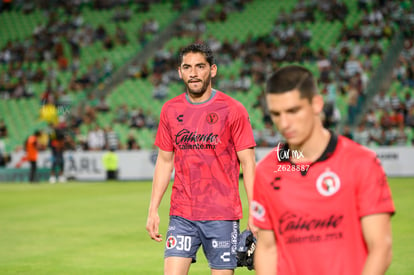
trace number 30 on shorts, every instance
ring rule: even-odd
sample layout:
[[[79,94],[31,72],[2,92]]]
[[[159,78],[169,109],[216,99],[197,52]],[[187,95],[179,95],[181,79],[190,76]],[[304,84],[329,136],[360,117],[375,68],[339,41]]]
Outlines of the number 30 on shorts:
[[[176,250],[185,251],[190,251],[191,247],[191,237],[189,236],[178,235],[176,236],[169,236],[166,241],[166,247],[167,249],[171,249],[175,248]]]

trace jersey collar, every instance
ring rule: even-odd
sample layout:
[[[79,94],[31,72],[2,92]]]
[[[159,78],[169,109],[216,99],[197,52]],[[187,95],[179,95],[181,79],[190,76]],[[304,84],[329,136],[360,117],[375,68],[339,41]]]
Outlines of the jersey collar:
[[[311,163],[309,167],[317,163],[317,162],[321,162],[327,159],[332,156],[336,148],[338,141],[338,137],[335,133],[330,130],[329,131],[331,136],[327,146],[324,151],[319,158],[315,161]],[[287,143],[285,143],[281,149],[281,151],[285,151],[289,152],[289,147]],[[289,157],[289,158],[286,159],[282,159],[281,162],[288,162],[292,164],[294,164]],[[306,176],[306,175],[309,170],[308,168],[307,170],[301,171],[300,172],[302,176]]]
[[[330,135],[330,139],[327,146],[324,151],[318,159],[312,163],[312,164],[323,161],[329,158],[334,152],[338,142],[338,136],[330,130],[329,129]],[[285,143],[281,149],[281,151],[289,152],[289,147],[287,143]],[[280,161],[285,162],[290,162],[293,164],[290,159],[290,158],[286,159],[283,159]]]
[[[216,90],[214,89],[212,89],[212,92],[210,97],[206,100],[202,102],[196,102],[198,103],[191,102],[190,98],[189,97],[188,93],[185,93],[185,95],[187,102],[193,105],[198,105],[203,104],[210,101],[215,95],[216,94]]]

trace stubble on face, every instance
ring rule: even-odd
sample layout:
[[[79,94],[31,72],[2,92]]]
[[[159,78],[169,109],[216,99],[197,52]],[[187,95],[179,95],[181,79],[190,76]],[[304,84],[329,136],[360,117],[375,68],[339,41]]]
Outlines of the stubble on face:
[[[206,92],[208,87],[211,82],[211,74],[210,72],[205,80],[204,80],[197,78],[188,79],[185,83],[185,84],[187,91],[190,95],[190,96],[195,98],[202,97],[205,93]],[[191,86],[200,86],[201,83],[201,87],[197,88],[191,88]]]

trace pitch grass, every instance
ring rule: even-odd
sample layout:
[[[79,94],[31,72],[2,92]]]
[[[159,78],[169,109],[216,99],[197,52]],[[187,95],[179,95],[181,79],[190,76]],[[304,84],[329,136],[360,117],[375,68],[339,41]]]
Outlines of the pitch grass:
[[[0,274],[163,274],[163,255],[164,243],[157,243],[149,239],[145,229],[146,218],[151,186],[151,182],[113,182],[83,183],[78,182],[62,184],[0,184]],[[388,274],[413,274],[414,266],[414,188],[414,179],[400,179],[389,179],[398,213],[393,217],[394,258]],[[168,221],[169,190],[160,208],[161,225],[160,232],[165,234]],[[198,255],[198,262],[191,267],[190,274],[209,274],[208,265],[201,251]],[[238,268],[235,274],[255,274],[245,268]],[[243,229],[246,223],[243,219],[241,223]]]

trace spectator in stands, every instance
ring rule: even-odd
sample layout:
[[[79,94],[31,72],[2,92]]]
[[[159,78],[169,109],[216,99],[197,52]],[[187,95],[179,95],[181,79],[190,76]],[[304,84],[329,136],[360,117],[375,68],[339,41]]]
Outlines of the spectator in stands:
[[[407,63],[406,77],[404,83],[406,85],[411,88],[414,88],[414,64],[413,64],[410,62]]]
[[[113,70],[113,66],[112,62],[109,58],[105,57],[103,59],[103,77],[101,72],[100,79],[101,80],[105,79],[111,75],[112,75]]]
[[[414,105],[412,105],[409,110],[406,118],[405,121],[406,126],[411,127],[414,131]]]
[[[390,99],[390,104],[392,109],[394,110],[399,109],[401,101],[397,93],[397,90],[396,92],[395,90],[391,92]]]
[[[384,127],[384,145],[389,146],[395,145],[397,137],[398,132],[397,128],[392,126],[387,126],[389,127]]]
[[[348,123],[352,124],[355,122],[357,114],[358,114],[358,105],[359,95],[358,91],[356,87],[350,85],[348,88],[347,95],[347,110],[348,118],[347,116]]]
[[[381,89],[378,94],[375,95],[373,99],[374,107],[374,108],[379,109],[386,110],[390,110],[391,108],[391,104],[390,97],[386,94],[386,90],[385,89]]]
[[[158,21],[154,18],[149,18],[143,23],[140,30],[139,31],[138,37],[145,37],[148,35],[152,35],[156,34],[159,30],[159,25]]]
[[[110,35],[106,35],[105,39],[104,37],[103,45],[106,50],[108,50],[108,51],[113,49],[114,47],[114,42],[111,36]]]
[[[368,128],[373,127],[376,123],[378,121],[377,116],[373,108],[369,108],[365,116],[364,120]]]
[[[361,62],[354,56],[352,55],[345,61],[345,65],[344,69],[347,77],[350,78],[356,73],[363,73],[363,70]]]
[[[273,148],[277,146],[279,141],[283,139],[283,138],[279,132],[273,127],[273,123],[270,121],[266,121],[265,123],[265,127],[266,128],[261,131],[261,143],[258,145],[260,146]]]
[[[392,109],[389,119],[392,127],[398,127],[400,125],[404,125],[404,115],[397,109]]]
[[[59,96],[57,100],[57,105],[58,107],[62,107],[65,109],[63,110],[67,110],[73,105],[74,97],[73,99],[73,94],[69,93],[65,88]]]
[[[110,107],[105,97],[106,96],[101,95],[98,102],[95,107],[98,112],[106,112],[110,111]]]
[[[120,149],[120,146],[118,134],[114,131],[112,127],[110,125],[106,127],[105,132],[105,148],[108,150],[112,150],[112,149],[116,150]]]
[[[104,149],[105,145],[105,136],[104,132],[100,127],[98,124],[95,124],[93,128],[88,132],[87,141],[88,146],[88,150],[96,151]]]
[[[370,134],[367,128],[366,127],[365,122],[360,122],[357,127],[357,128],[353,133],[353,140],[358,143],[365,146],[368,146],[370,138]]]
[[[151,74],[151,72],[147,64],[143,64],[138,67],[137,65],[132,65],[134,72],[134,74],[129,76],[137,78],[145,79],[149,78]],[[135,69],[134,66],[137,66]],[[155,71],[155,66],[154,69]]]
[[[397,63],[393,69],[393,78],[397,80],[397,81],[401,81],[401,82],[405,80],[406,72],[406,62],[404,58],[400,57],[400,58],[397,62]]]
[[[129,41],[128,38],[126,31],[121,26],[117,25],[116,27],[115,34],[115,41],[119,44],[123,46],[127,45]]]
[[[384,137],[385,133],[379,121],[377,120],[376,119],[373,126],[369,128],[370,139],[368,145],[371,146],[380,146],[384,144]]]
[[[0,13],[6,11],[10,11],[13,7],[13,1],[11,0],[2,0],[0,3]]]
[[[222,42],[214,36],[211,34],[207,37],[206,42],[214,52],[218,52],[220,51],[222,46]]]
[[[9,154],[7,153],[6,149],[6,145],[2,137],[0,135],[0,168],[2,168],[4,167],[10,162],[11,158]]]
[[[391,111],[387,110],[382,110],[380,117],[380,121],[381,127],[385,128],[383,129],[387,129],[391,127],[392,127],[393,123],[391,117]]]
[[[133,78],[139,78],[140,76],[140,66],[139,66],[137,61],[133,61],[128,67],[128,73],[127,71],[128,77]]]
[[[45,72],[42,68],[42,67],[38,66],[40,67],[37,67],[32,76],[31,79],[34,83],[39,83],[43,81],[44,81],[45,77]]]
[[[45,104],[42,105],[40,109],[40,119],[50,124],[55,125],[58,123],[58,111],[53,98],[49,96]]]
[[[146,128],[151,129],[155,129],[157,127],[158,121],[154,115],[152,114],[151,110],[148,110],[145,115],[145,124]]]
[[[324,127],[328,129],[334,129],[338,124],[341,120],[341,115],[339,110],[335,103],[336,102],[328,102],[327,100],[325,106],[324,104],[323,113],[323,119],[322,119]]]
[[[87,136],[81,133],[81,131],[79,127],[74,127],[73,130],[72,137],[73,135],[73,140],[75,147],[76,150],[88,150],[88,143]]]
[[[316,63],[319,71],[319,81],[325,83],[329,82],[330,78],[330,74],[332,67],[331,61],[330,60],[325,52],[321,47],[318,51],[317,55],[317,59]]]
[[[404,96],[404,106],[407,111],[411,109],[412,106],[414,106],[414,97],[412,96],[410,91],[407,91]]]
[[[8,137],[8,129],[6,124],[4,120],[5,119],[0,118],[0,138],[4,138]]]
[[[396,129],[395,145],[400,146],[407,146],[408,138],[407,129],[406,129],[404,124],[400,124],[396,127],[397,131]]]
[[[137,141],[136,137],[135,137],[133,132],[129,132],[127,138],[126,142],[127,144],[127,149],[130,150],[137,150],[142,149]]]
[[[95,38],[99,41],[104,41],[107,35],[107,33],[106,26],[103,24],[99,24],[95,31]]]
[[[350,128],[349,124],[345,124],[347,125],[344,125],[342,131],[342,135],[352,140],[353,140],[353,135],[351,127]]]
[[[129,120],[130,119],[128,105],[126,104],[122,104],[117,107],[115,111],[115,122],[123,123],[127,123]]]
[[[24,97],[26,98],[30,98],[34,96],[34,92],[32,87],[25,76],[22,76],[19,81],[14,90],[12,96],[12,98],[20,98]]]
[[[157,99],[158,100],[163,100],[167,97],[168,93],[168,88],[163,82],[159,80],[155,80],[154,83],[153,94],[153,98]]]
[[[86,124],[91,123],[95,121],[96,121],[97,114],[96,116],[96,110],[94,106],[86,105],[85,107],[84,105],[83,116],[82,121]]]
[[[250,74],[248,74],[246,70],[241,69],[241,70],[237,77],[236,78],[234,85],[236,90],[238,91],[247,92],[249,91],[252,85],[252,80]]]
[[[235,87],[236,78],[234,74],[229,75],[231,76],[225,78],[221,78],[218,84],[218,86],[220,90],[224,90],[228,92],[232,92],[236,91],[236,85]]]
[[[138,108],[136,107],[131,111],[130,116],[131,120],[130,127],[133,128],[138,128],[138,129],[142,128],[146,126],[146,117],[144,112],[142,108]]]
[[[122,7],[117,7],[112,18],[116,23],[123,22],[128,22],[130,19],[132,15],[132,12],[128,6],[128,5],[121,8]]]

